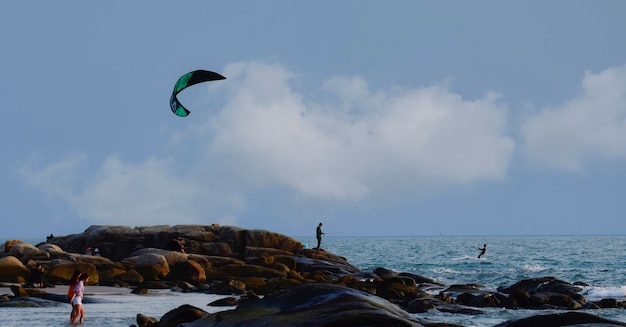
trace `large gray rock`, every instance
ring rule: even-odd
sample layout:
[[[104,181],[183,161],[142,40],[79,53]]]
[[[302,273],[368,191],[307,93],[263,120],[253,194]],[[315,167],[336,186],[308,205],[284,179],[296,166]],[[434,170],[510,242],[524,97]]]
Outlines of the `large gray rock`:
[[[354,289],[328,284],[304,284],[265,297],[262,299],[246,301],[234,310],[216,313],[182,325],[186,327],[208,327],[215,326],[226,327],[237,326],[241,327],[298,326],[306,327],[323,326],[361,326],[384,327],[382,326],[411,327],[422,326],[419,322],[395,305],[385,300]]]

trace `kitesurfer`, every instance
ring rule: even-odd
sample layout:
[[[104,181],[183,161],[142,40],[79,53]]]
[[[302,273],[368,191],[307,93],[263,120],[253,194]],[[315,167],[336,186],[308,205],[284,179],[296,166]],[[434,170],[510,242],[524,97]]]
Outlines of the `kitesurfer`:
[[[484,244],[482,248],[479,248],[477,249],[481,251],[479,255],[478,254],[478,258],[482,258],[480,257],[483,256],[485,253],[487,249],[486,244]]]

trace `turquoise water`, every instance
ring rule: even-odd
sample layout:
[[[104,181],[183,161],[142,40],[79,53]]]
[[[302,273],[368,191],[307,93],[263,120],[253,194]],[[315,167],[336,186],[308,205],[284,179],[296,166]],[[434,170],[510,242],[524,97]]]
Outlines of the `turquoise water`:
[[[551,276],[570,282],[582,281],[590,285],[583,292],[588,301],[610,297],[626,301],[626,236],[555,236],[507,237],[499,236],[469,237],[348,237],[326,236],[321,243],[323,249],[347,258],[349,262],[367,272],[379,267],[408,272],[432,278],[447,285],[454,284],[475,283],[483,285],[487,290],[494,290],[499,286],[508,286],[522,279]],[[85,326],[128,326],[134,323],[136,314],[142,313],[159,318],[168,311],[186,303],[208,310],[218,309],[206,307],[216,296],[200,294],[187,294],[167,292],[152,297],[128,296],[108,296],[109,303],[86,304],[87,317]],[[45,308],[0,308],[0,314],[6,326],[67,326],[66,318],[69,314],[69,304],[57,307]],[[482,309],[486,314],[473,316],[432,312],[418,315],[419,317],[471,326],[492,326],[506,320],[544,313],[549,311],[511,310],[496,308]],[[626,322],[626,309],[603,309],[586,311],[607,318]],[[488,249],[484,257],[477,260],[478,250],[486,242]],[[314,237],[297,239],[310,246],[315,244]]]
[[[481,284],[488,290],[496,290],[498,286],[508,286],[522,279],[551,276],[570,282],[580,281],[589,284],[582,293],[589,301],[608,297],[626,301],[626,236],[537,236],[525,237],[519,236],[449,237],[337,237],[328,236],[323,239],[321,248],[347,258],[349,262],[366,271],[371,271],[378,266],[400,271],[409,272],[432,278],[447,285],[473,283]],[[491,326],[506,320],[541,313],[537,311],[521,310],[488,309],[486,315],[466,316],[437,313],[420,314],[420,316],[462,324],[466,326]],[[587,312],[603,317],[626,322],[626,309],[601,309]],[[477,259],[478,248],[487,243],[487,252],[481,259]],[[312,238],[300,238],[304,244],[315,244]]]

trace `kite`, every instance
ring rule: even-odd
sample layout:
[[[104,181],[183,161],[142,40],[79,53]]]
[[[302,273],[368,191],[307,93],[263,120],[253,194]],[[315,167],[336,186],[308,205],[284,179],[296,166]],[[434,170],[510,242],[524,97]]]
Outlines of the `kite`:
[[[185,108],[178,100],[177,95],[183,90],[188,87],[198,83],[210,81],[222,80],[227,78],[217,73],[211,71],[201,70],[196,70],[183,75],[179,78],[174,87],[170,100],[170,108],[174,114],[180,117],[185,117],[189,115],[190,111]]]

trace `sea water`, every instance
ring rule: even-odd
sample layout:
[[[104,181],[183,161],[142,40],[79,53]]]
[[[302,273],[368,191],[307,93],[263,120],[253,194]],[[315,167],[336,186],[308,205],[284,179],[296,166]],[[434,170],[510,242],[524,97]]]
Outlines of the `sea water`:
[[[626,236],[511,236],[455,237],[449,236],[427,237],[343,237],[327,235],[322,240],[322,249],[346,258],[352,264],[365,271],[371,271],[379,266],[401,272],[408,272],[431,278],[446,285],[473,283],[483,285],[486,290],[495,290],[500,286],[509,286],[523,279],[551,276],[572,283],[578,281],[588,284],[581,293],[589,300],[598,300],[604,298],[613,298],[626,301],[626,273],[625,260]],[[147,296],[123,295],[111,295],[101,296],[106,303],[85,303],[86,317],[84,326],[129,326],[136,322],[136,315],[140,313],[157,318],[183,304],[190,304],[209,312],[216,312],[226,309],[205,306],[221,296],[193,293],[183,293],[161,290]],[[478,315],[451,314],[434,311],[414,315],[419,318],[459,324],[465,326],[492,326],[507,320],[556,312],[545,310],[513,310],[501,308],[477,308],[485,313]],[[70,308],[66,303],[51,307],[33,308],[0,308],[0,319],[4,326],[67,326]],[[626,309],[581,310],[605,318],[626,322]],[[296,237],[310,247],[316,245],[315,237]],[[478,260],[479,247],[487,244],[486,254]]]
[[[446,285],[475,283],[484,286],[485,290],[495,291],[499,286],[509,286],[523,279],[551,276],[571,283],[579,281],[587,284],[582,293],[588,301],[606,298],[614,298],[622,301],[626,300],[626,236],[504,236],[460,237],[439,236],[435,237],[337,237],[327,236],[322,241],[322,248],[328,251],[344,257],[351,263],[366,272],[381,267],[401,272],[408,272],[431,278]],[[464,326],[492,326],[504,321],[533,315],[550,313],[555,311],[513,310],[498,308],[478,308],[486,313],[474,316],[431,312],[415,316],[441,321],[458,323]],[[583,310],[605,318],[626,322],[626,309]],[[481,259],[477,257],[483,244],[488,244],[486,253]],[[317,244],[312,237],[300,239],[304,244]]]

